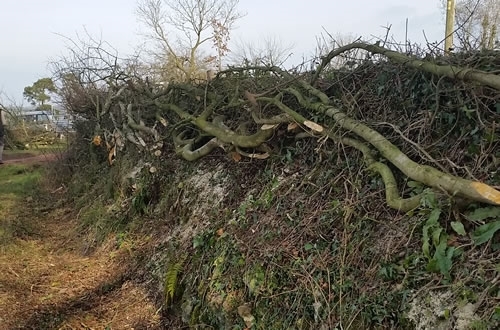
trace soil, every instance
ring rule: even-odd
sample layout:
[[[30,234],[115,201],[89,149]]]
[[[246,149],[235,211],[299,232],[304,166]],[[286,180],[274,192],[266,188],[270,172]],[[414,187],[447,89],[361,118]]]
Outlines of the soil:
[[[62,207],[51,209],[45,205],[41,205],[31,199],[20,201],[12,206],[6,203],[8,220],[20,222],[29,228],[24,234],[15,236],[7,242],[0,242],[0,329],[160,329],[160,316],[155,305],[148,296],[145,286],[135,279],[133,273],[134,245],[118,244],[117,237],[109,237],[105,242],[90,253],[77,221],[77,213],[70,209]],[[47,155],[7,158],[3,167],[12,164],[31,164],[47,162],[56,159],[56,154]],[[55,194],[64,194],[59,189]],[[4,196],[0,196],[0,205]]]
[[[31,153],[21,153],[17,154],[4,154],[3,157],[4,164],[32,164],[48,162],[56,160],[62,154],[52,153],[42,154],[38,155]]]

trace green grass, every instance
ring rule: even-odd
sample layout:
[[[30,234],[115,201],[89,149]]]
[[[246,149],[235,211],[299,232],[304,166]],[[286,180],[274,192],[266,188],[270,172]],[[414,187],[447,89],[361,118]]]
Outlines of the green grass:
[[[42,174],[42,167],[39,165],[0,165],[0,243],[4,243],[8,242],[18,233],[27,231],[27,224],[24,223],[22,214],[26,206],[22,204],[24,199],[35,194],[39,180]]]
[[[38,181],[41,176],[41,165],[32,165],[28,166],[24,165],[1,165],[0,170],[0,199],[18,197],[24,197],[32,193],[36,187]]]
[[[67,149],[68,145],[64,140],[63,141],[59,141],[55,143],[51,144],[38,144],[34,143],[30,149],[31,150],[39,150],[40,152],[55,151],[59,151]]]
[[[34,155],[52,152],[58,152],[66,150],[68,146],[66,142],[62,142],[60,143],[51,144],[43,145],[39,145],[33,144],[30,148],[26,149],[12,149],[4,150],[4,154],[9,155],[13,155],[34,154]]]

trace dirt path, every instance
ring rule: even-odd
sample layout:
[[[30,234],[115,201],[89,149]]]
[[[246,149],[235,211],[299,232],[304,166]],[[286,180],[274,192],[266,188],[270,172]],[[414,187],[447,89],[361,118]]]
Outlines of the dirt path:
[[[25,153],[21,154],[7,154],[3,156],[4,161],[4,165],[13,164],[31,164],[49,162],[53,161],[57,159],[61,156],[61,154],[53,153],[42,154],[38,155],[30,153]]]
[[[0,222],[0,226],[15,223],[25,228],[22,235],[16,234],[9,239],[0,241],[0,329],[159,329],[159,316],[154,305],[148,298],[145,289],[134,281],[129,267],[133,254],[130,247],[119,247],[116,238],[110,237],[106,242],[91,253],[83,253],[88,250],[84,238],[80,236],[77,222],[74,218],[74,211],[60,207],[49,211],[51,205],[41,205],[36,200],[19,198],[12,204],[13,197],[0,193],[0,216],[5,217]],[[0,171],[12,164],[31,164],[48,161],[49,157],[37,156],[22,159],[18,161],[10,160],[0,167]]]

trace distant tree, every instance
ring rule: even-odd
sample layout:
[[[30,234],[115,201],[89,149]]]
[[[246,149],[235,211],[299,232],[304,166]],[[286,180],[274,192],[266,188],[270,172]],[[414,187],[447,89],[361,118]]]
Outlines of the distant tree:
[[[140,0],[136,13],[139,19],[148,29],[146,36],[155,42],[156,47],[153,52],[156,67],[174,68],[171,79],[189,81],[195,79],[200,75],[200,71],[209,69],[210,65],[221,68],[223,58],[229,50],[227,46],[232,28],[236,20],[243,16],[237,11],[238,0]],[[216,50],[216,55],[205,55],[200,47],[212,42],[211,47],[204,47],[204,52],[211,48]]]
[[[43,110],[50,109],[50,105],[46,103],[49,102],[51,98],[49,93],[55,93],[57,90],[51,78],[41,78],[35,82],[32,86],[28,86],[24,88],[23,97],[29,102],[33,105]]]
[[[259,65],[282,66],[287,59],[292,55],[291,52],[293,47],[290,45],[284,45],[277,37],[267,37],[256,43],[252,43],[240,42],[236,44],[236,48],[230,56],[232,62],[238,65],[240,64],[249,65]]]
[[[456,46],[460,49],[466,50],[491,49],[497,47],[498,43],[500,24],[500,0],[456,0],[455,14],[456,38]]]
[[[327,55],[332,49],[336,49],[355,42],[360,41],[360,38],[352,34],[343,34],[339,33],[334,36],[326,31],[316,38],[317,43],[316,45],[315,58],[319,59]],[[328,68],[337,70],[344,68],[351,68],[358,64],[367,57],[368,52],[361,49],[352,49],[341,54],[332,59],[328,64]],[[314,62],[312,69],[317,65]]]

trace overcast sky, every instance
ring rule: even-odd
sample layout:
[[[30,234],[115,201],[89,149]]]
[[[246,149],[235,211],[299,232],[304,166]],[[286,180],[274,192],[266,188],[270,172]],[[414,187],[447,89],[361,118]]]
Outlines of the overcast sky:
[[[3,93],[2,99],[3,103],[8,103],[6,97],[13,98],[18,102],[22,102],[22,92],[25,86],[31,85],[37,79],[52,75],[47,65],[50,59],[56,59],[65,53],[65,40],[61,35],[72,38],[86,29],[94,36],[108,42],[116,48],[123,57],[132,53],[144,38],[139,36],[140,25],[134,13],[137,5],[137,0],[0,0],[0,89]],[[237,22],[237,28],[232,35],[232,40],[257,43],[261,38],[272,37],[279,38],[284,45],[293,45],[293,61],[299,61],[303,56],[309,59],[314,52],[317,37],[325,29],[333,35],[355,35],[368,39],[373,36],[381,36],[385,34],[384,26],[392,25],[392,32],[397,40],[404,42],[405,34],[405,20],[409,20],[408,36],[410,41],[424,42],[423,30],[429,41],[442,41],[444,20],[440,4],[442,0],[356,0],[240,0],[240,10],[247,15]]]

